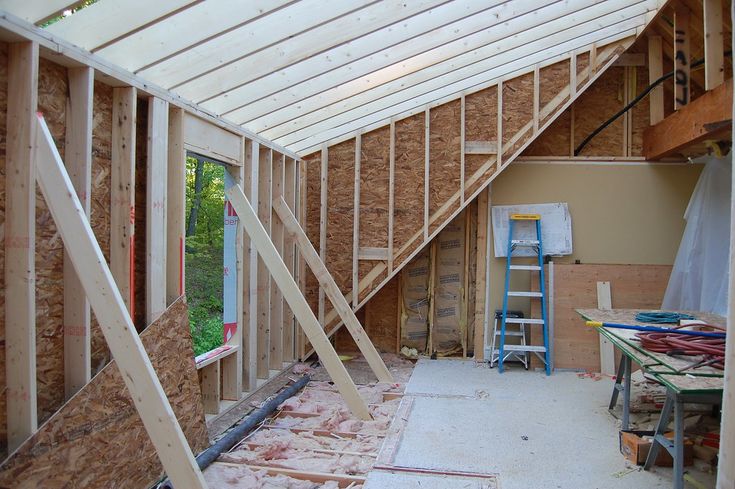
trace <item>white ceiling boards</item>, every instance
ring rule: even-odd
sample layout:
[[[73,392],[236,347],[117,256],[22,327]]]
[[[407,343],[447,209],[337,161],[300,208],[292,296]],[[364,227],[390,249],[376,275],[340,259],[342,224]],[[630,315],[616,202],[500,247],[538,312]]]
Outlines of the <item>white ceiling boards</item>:
[[[661,0],[499,0],[483,2],[472,0],[344,0],[328,3],[321,0],[188,0],[130,1],[101,0],[47,27],[48,31],[179,95],[236,124],[302,154],[336,138],[380,124],[448,97],[469,93],[481,85],[534,70],[534,66],[554,62],[572,51],[583,51],[640,32],[661,5]],[[46,1],[47,8],[40,8],[37,2],[2,1],[1,7],[30,22],[41,22],[76,2]]]

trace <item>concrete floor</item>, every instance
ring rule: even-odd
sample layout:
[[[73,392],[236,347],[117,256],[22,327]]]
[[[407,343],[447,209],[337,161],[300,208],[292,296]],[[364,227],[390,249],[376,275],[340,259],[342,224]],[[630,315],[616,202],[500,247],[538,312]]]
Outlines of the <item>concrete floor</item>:
[[[469,361],[439,360],[420,360],[416,366],[408,384],[403,402],[412,404],[405,419],[400,440],[395,447],[389,466],[429,471],[485,474],[497,477],[497,484],[476,478],[444,476],[438,486],[426,475],[376,470],[370,473],[365,489],[437,487],[522,489],[539,488],[575,489],[580,488],[614,489],[671,487],[671,469],[658,468],[648,473],[628,463],[619,452],[617,422],[607,411],[613,380],[605,378],[599,381],[579,377],[574,373],[556,373],[548,378],[542,373],[513,368],[501,375],[494,369]],[[709,487],[714,487],[714,475],[692,472],[695,478]]]

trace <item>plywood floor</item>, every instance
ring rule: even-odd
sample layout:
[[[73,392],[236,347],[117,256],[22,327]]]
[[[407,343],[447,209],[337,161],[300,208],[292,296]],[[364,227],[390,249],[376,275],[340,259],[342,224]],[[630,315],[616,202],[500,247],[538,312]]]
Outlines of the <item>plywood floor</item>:
[[[574,373],[556,373],[548,378],[542,373],[517,369],[501,374],[483,364],[458,360],[420,360],[413,372],[405,392],[403,404],[395,423],[400,426],[400,435],[383,445],[377,468],[369,474],[365,489],[435,487],[526,489],[532,487],[566,489],[589,487],[601,489],[666,488],[672,486],[670,469],[657,468],[652,472],[645,472],[627,463],[618,450],[618,430],[615,419],[606,411],[613,380],[605,378],[599,381],[579,377]],[[707,474],[693,473],[706,487],[714,486],[714,477]]]

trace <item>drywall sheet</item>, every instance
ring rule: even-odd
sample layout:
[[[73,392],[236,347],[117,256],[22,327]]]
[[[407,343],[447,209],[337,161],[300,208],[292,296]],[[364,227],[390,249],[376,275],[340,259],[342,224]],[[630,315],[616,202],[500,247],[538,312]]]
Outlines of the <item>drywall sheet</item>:
[[[430,259],[427,251],[425,251],[410,262],[402,271],[401,284],[402,301],[401,306],[401,347],[415,348],[420,353],[425,352],[427,348],[428,333],[429,283]]]
[[[0,467],[0,487],[5,488],[133,488],[150,487],[162,473],[162,466],[114,361],[108,365],[56,413]],[[189,329],[187,304],[180,298],[141,334],[141,339],[193,452],[197,453],[209,445],[200,389],[198,384]]]
[[[544,255],[568,255],[572,253],[572,224],[567,203],[549,203],[541,204],[498,206],[492,206],[492,219],[495,254],[496,258],[507,256],[509,221],[510,214],[541,214],[541,220],[542,242]],[[517,222],[514,231],[514,239],[536,239],[536,231],[533,221]],[[512,256],[534,256],[534,252],[529,249],[520,249]]]
[[[464,314],[465,291],[464,287],[465,263],[465,219],[461,216],[448,224],[437,237],[435,272],[434,309],[433,328],[431,332],[431,338],[432,350],[441,355],[448,355],[462,350],[462,341],[466,327],[466,318]]]

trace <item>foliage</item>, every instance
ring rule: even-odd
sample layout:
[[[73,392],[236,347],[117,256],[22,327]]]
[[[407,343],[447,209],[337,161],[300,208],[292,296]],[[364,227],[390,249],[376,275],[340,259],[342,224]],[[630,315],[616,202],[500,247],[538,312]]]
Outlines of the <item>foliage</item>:
[[[224,166],[207,162],[201,168],[200,193],[196,192],[196,178],[197,162],[195,158],[188,157],[186,164],[186,185],[187,223],[192,225],[186,227],[192,234],[187,235],[185,260],[186,272],[186,291],[189,308],[189,316],[195,356],[213,349],[223,344],[223,249],[224,227],[223,221],[224,203]],[[194,222],[190,223],[192,208],[196,208]]]
[[[59,21],[60,20],[73,14],[80,10],[93,4],[98,2],[98,0],[85,0],[80,2],[75,6],[69,9],[65,10],[62,14],[52,18],[42,23],[40,27],[44,28]]]

